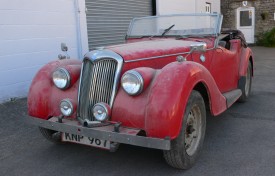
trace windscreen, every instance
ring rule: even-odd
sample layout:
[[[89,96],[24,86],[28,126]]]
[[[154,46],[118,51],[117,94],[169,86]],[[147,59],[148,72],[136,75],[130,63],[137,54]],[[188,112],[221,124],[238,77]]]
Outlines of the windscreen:
[[[137,18],[132,21],[128,31],[128,37],[155,36],[174,36],[197,35],[216,35],[220,32],[221,22],[221,16],[217,14],[188,14],[184,15],[178,15],[160,16],[156,16],[141,18]]]

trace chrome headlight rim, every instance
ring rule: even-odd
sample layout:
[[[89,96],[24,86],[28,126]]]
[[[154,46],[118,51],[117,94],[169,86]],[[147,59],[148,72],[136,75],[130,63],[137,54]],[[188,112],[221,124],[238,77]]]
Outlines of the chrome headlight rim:
[[[55,86],[60,89],[63,90],[67,89],[70,85],[71,81],[71,77],[69,71],[67,69],[60,67],[58,67],[52,74],[52,80]],[[62,71],[61,72],[65,73],[67,80],[66,78],[66,82],[65,86],[61,87],[56,84],[54,80],[55,79],[54,77],[54,73],[58,71]]]
[[[67,117],[71,116],[74,112],[74,108],[73,104],[70,99],[66,98],[66,99],[61,100],[59,105],[60,111],[62,114],[63,115]],[[68,114],[63,113],[62,110],[62,104],[63,102],[68,103],[71,110],[72,111]]]
[[[135,96],[140,94],[143,90],[144,84],[144,80],[142,76],[138,71],[134,70],[130,70],[126,72],[125,72],[122,77],[121,80],[121,85],[124,91],[128,94],[132,96]],[[132,75],[136,77],[140,85],[140,87],[138,91],[131,93],[133,92],[129,92],[124,88],[123,83],[123,78],[128,74]]]

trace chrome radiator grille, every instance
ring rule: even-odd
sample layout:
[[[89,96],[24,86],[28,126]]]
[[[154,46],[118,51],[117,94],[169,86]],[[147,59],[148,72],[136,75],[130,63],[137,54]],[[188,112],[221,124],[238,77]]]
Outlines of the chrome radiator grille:
[[[93,122],[94,118],[92,112],[92,107],[97,103],[102,102],[106,103],[110,105],[115,84],[115,78],[118,65],[116,60],[110,58],[106,58],[93,62],[88,59],[84,60],[82,70],[82,75],[81,82],[79,90],[79,95],[78,114],[78,118],[92,120]]]

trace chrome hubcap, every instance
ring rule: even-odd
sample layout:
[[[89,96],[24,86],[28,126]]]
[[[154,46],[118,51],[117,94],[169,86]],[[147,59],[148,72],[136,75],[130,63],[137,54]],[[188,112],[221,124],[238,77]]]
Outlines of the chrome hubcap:
[[[185,147],[186,153],[190,156],[192,156],[196,151],[198,147],[202,132],[202,117],[200,109],[198,105],[194,105],[189,113],[187,118],[187,122],[185,132]]]

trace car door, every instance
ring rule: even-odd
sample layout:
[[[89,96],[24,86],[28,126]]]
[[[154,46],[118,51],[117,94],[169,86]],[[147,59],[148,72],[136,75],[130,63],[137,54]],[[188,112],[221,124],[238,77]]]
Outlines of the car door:
[[[219,46],[214,50],[212,63],[210,69],[210,71],[218,87],[222,93],[237,89],[238,86],[239,74],[240,52],[241,48],[241,41],[239,40],[230,40],[230,46],[231,46],[229,50],[221,46]]]

